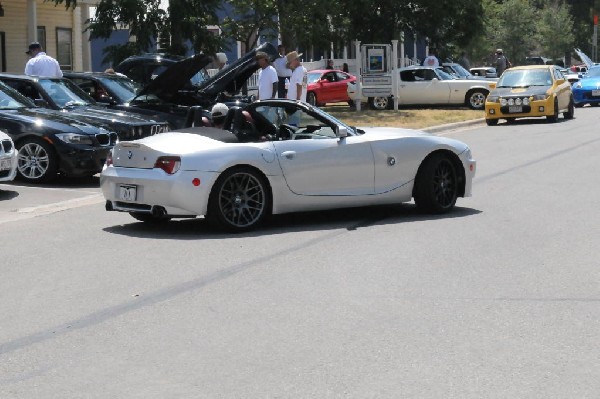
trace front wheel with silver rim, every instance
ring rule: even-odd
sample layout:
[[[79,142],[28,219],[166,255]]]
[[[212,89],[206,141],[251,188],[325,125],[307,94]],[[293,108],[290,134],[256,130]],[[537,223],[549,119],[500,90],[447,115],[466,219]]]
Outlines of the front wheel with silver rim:
[[[316,94],[313,92],[308,92],[307,95],[307,101],[310,105],[317,106],[317,101]]]
[[[18,176],[25,181],[35,183],[52,181],[56,176],[57,170],[57,159],[54,149],[49,143],[37,138],[27,138],[18,143]]]
[[[385,110],[389,108],[391,103],[391,97],[369,97],[368,101],[371,108],[371,109],[378,110]]]
[[[221,175],[215,184],[211,192],[208,207],[207,219],[219,227],[232,232],[242,232],[254,229],[260,225],[270,212],[271,202],[271,196],[266,179],[257,171],[248,167],[239,167],[228,170]]]
[[[485,103],[487,92],[480,90],[472,90],[467,95],[467,104],[471,109],[476,110],[483,110],[485,107]]]

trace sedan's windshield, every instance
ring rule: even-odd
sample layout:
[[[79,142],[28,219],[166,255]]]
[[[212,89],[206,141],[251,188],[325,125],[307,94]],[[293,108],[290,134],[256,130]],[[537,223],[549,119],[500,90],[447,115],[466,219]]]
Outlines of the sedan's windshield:
[[[30,100],[23,96],[15,90],[5,85],[4,83],[0,82],[0,110],[7,110],[23,108],[36,107]]]
[[[498,88],[505,87],[519,87],[524,88],[532,86],[549,86],[553,83],[551,74],[548,69],[525,69],[521,70],[506,70],[496,85]]]
[[[38,81],[50,98],[61,108],[72,106],[87,105],[91,105],[95,101],[73,83],[71,81],[58,79],[41,79]]]
[[[458,77],[462,78],[466,78],[471,76],[471,73],[464,68],[460,65],[459,64],[455,64],[451,66],[447,65],[443,67],[443,71],[447,73],[455,75]]]
[[[104,77],[99,79],[104,86],[112,93],[118,98],[119,102],[124,103],[130,102],[136,95],[140,88],[139,84],[127,78],[118,77],[114,78],[113,77]]]
[[[440,68],[439,67],[436,71],[441,80],[453,80],[457,79],[456,76],[450,74],[444,71]]]
[[[319,80],[322,74],[320,73],[308,73],[307,76],[307,84],[314,83]]]

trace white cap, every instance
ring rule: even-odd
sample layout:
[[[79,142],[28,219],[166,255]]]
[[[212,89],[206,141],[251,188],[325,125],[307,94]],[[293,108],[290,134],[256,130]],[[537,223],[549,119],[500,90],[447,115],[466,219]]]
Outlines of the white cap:
[[[222,63],[227,63],[228,59],[226,54],[221,52],[220,53],[216,53],[217,60]]]
[[[227,105],[222,103],[216,103],[213,107],[211,111],[212,117],[223,117],[227,114],[229,109]]]

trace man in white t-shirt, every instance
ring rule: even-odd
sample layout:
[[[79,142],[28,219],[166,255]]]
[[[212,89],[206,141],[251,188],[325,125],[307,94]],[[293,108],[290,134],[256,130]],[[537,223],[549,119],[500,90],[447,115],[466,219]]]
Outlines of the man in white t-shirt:
[[[59,63],[55,59],[43,52],[41,45],[37,42],[34,42],[29,45],[28,51],[25,52],[31,57],[26,64],[24,72],[27,75],[39,76],[46,77],[59,78],[63,76]]]
[[[270,60],[267,53],[259,51],[257,52],[255,57],[261,69],[259,72],[258,81],[258,99],[261,100],[276,98],[278,81],[277,73],[274,67],[270,65]]]
[[[277,73],[279,79],[278,86],[278,98],[286,98],[286,81],[291,77],[292,71],[287,66],[287,61],[285,49],[285,46],[279,44],[278,48],[279,56],[274,60],[273,65]]]
[[[431,49],[428,56],[425,58],[422,65],[425,66],[432,67],[436,67],[436,68],[440,66],[439,60],[436,55],[436,51],[435,49]]]
[[[307,90],[307,70],[302,65],[300,61],[300,56],[303,54],[299,54],[295,51],[286,54],[287,61],[290,68],[293,71],[290,80],[287,96],[288,99],[306,102]]]

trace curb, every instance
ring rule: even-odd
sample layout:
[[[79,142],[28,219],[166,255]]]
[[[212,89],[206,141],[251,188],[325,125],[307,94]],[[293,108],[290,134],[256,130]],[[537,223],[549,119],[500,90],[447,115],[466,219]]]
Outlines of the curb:
[[[422,129],[424,131],[430,133],[437,133],[442,131],[459,129],[460,128],[474,126],[485,123],[485,118],[480,118],[482,119],[477,119],[452,123],[441,125],[429,127]]]

